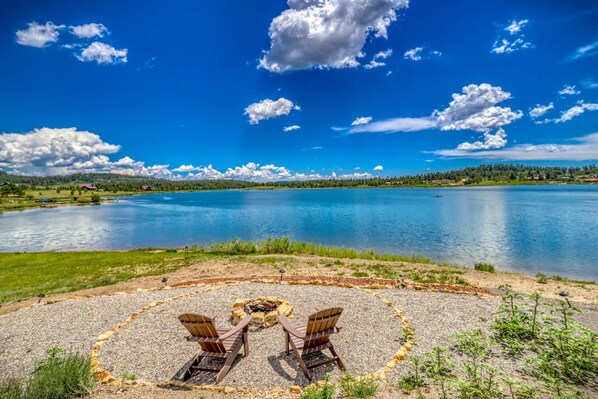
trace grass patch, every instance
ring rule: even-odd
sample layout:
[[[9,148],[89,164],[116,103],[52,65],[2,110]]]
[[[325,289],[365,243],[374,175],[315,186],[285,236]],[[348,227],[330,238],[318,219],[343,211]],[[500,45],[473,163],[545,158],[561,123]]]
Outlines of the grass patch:
[[[30,379],[24,383],[13,380],[9,380],[0,386],[0,399],[67,399],[83,397],[90,394],[96,381],[96,377],[91,368],[90,362],[88,357],[76,354],[66,354],[63,349],[53,348],[48,350],[46,359],[41,361]]]
[[[34,253],[0,253],[0,303],[31,297],[42,293],[47,295],[74,291],[82,289],[108,285],[128,280],[132,278],[167,273],[185,266],[192,261],[196,261],[210,257],[210,255],[192,254],[186,262],[184,253],[178,253],[135,251],[118,252],[112,251],[103,252],[56,252]]]
[[[480,271],[494,273],[496,272],[495,268],[492,264],[486,263],[475,263],[474,268],[475,270]]]
[[[341,375],[340,384],[341,389],[344,394],[344,397],[352,399],[363,398],[369,398],[374,396],[380,386],[376,381],[369,378],[362,377],[358,377],[349,372],[346,372]]]
[[[323,245],[299,241],[294,241],[286,237],[277,237],[259,241],[243,241],[239,239],[234,239],[226,242],[214,244],[207,249],[209,253],[223,255],[265,255],[269,254],[308,255],[315,255],[323,257],[336,258],[361,259],[388,261],[394,261],[430,264],[434,263],[431,259],[414,254],[409,256],[394,254],[380,254],[372,250],[368,251],[361,251],[355,249]]]
[[[324,385],[320,387],[315,385],[311,385],[306,388],[300,395],[300,399],[335,399],[335,386],[329,382],[328,376],[326,376]]]
[[[462,285],[466,286],[470,284],[460,276],[465,272],[457,269],[443,269],[437,270],[431,269],[427,270],[423,269],[419,269],[405,268],[387,264],[361,264],[351,266],[355,273],[362,273],[365,269],[375,277],[394,280],[399,280],[406,279],[414,282],[426,284],[439,284]]]

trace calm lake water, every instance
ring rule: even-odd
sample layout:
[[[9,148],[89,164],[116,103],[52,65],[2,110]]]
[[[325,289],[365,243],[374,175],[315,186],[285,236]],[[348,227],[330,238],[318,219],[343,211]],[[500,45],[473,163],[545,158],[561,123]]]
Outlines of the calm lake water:
[[[26,251],[92,249],[125,249],[154,246],[182,246],[194,243],[208,244],[236,237],[255,240],[271,236],[287,236],[299,240],[403,254],[417,253],[441,261],[471,266],[476,262],[488,262],[503,270],[518,270],[533,274],[540,272],[578,278],[598,280],[598,185],[561,185],[553,186],[490,187],[433,189],[331,189],[256,191],[230,191],[186,193],[152,194],[121,198],[118,203],[79,207],[75,206],[0,213],[0,251]]]

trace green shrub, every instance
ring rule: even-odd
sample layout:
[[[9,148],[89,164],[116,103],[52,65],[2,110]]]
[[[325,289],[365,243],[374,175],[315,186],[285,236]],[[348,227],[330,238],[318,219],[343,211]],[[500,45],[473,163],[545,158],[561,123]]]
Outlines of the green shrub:
[[[0,387],[0,399],[25,399],[25,393],[22,384],[18,381],[13,379],[9,379],[3,383]]]
[[[360,278],[363,277],[367,277],[369,276],[367,272],[360,271],[356,271],[351,274],[353,275],[351,276]]]
[[[541,273],[537,273],[536,276],[538,279],[537,283],[546,284],[548,282],[548,278],[545,274]]]
[[[374,396],[378,389],[379,385],[376,381],[365,377],[357,377],[347,371],[341,375],[340,384],[341,388],[346,398],[368,398]]]
[[[108,276],[101,276],[98,281],[98,286],[105,286],[114,284],[116,281],[114,277],[115,276],[106,275]]]
[[[100,203],[101,201],[102,200],[100,195],[96,193],[93,193],[91,197],[91,202],[94,203]]]
[[[475,270],[480,271],[486,272],[495,273],[495,268],[492,264],[486,263],[476,263],[474,267]]]
[[[47,351],[47,358],[40,362],[28,382],[22,384],[14,380],[9,380],[0,387],[0,399],[68,399],[86,396],[90,394],[96,381],[95,373],[91,369],[89,358],[78,354],[66,354],[61,348],[52,348]]]
[[[324,385],[320,387],[313,385],[306,388],[300,395],[300,399],[333,399],[335,395],[335,388],[333,384],[329,383],[328,378],[326,376]]]

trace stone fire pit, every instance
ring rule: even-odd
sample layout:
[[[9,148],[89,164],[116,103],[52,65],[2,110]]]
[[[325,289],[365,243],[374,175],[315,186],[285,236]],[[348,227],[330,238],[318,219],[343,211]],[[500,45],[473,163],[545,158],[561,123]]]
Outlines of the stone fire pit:
[[[266,297],[259,297],[252,299],[237,299],[232,307],[231,312],[232,321],[233,325],[237,325],[242,318],[249,314],[253,316],[251,325],[262,328],[268,328],[278,323],[277,315],[283,315],[290,317],[294,309],[287,300],[271,296]]]

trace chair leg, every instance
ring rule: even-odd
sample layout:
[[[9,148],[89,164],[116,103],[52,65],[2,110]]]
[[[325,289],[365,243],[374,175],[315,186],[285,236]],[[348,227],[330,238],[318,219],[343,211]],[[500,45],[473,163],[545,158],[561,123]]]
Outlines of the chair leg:
[[[312,378],[311,374],[299,352],[292,341],[290,343],[293,349],[293,351],[302,370],[307,379],[311,382]]]
[[[340,369],[344,371],[346,370],[344,365],[340,357],[335,350],[333,346],[332,345],[329,349],[336,361]]]
[[[220,383],[222,380],[226,375],[230,369],[237,355],[240,350],[242,343],[243,342],[239,342],[239,344],[230,352],[227,355],[225,363],[221,370],[218,373],[216,379],[216,384]]]
[[[290,353],[289,343],[290,337],[288,332],[285,332],[285,354],[288,356]]]
[[[244,349],[244,355],[245,357],[249,356],[248,336],[249,335],[245,332],[243,332],[242,338]]]
[[[193,374],[193,368],[200,364],[203,358],[200,351],[195,357],[188,368],[183,374],[182,377],[182,381],[187,381]]]

